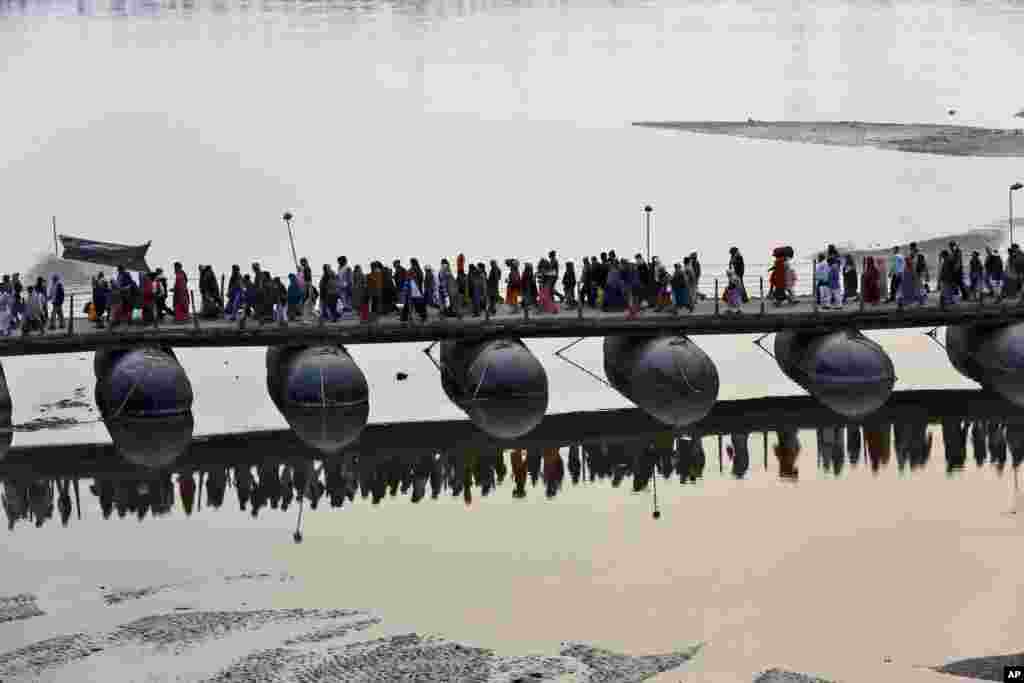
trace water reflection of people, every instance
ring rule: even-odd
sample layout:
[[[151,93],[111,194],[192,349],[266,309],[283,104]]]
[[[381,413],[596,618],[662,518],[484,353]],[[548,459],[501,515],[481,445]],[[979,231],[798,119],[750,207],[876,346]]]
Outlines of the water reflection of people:
[[[654,437],[652,443],[657,460],[657,469],[659,474],[665,479],[671,478],[674,470],[674,461],[675,459],[674,446],[675,435],[670,431],[666,431],[658,433]]]
[[[245,511],[250,498],[253,486],[253,479],[250,466],[246,465],[234,468],[234,483],[237,494],[239,507],[240,511]]]
[[[850,465],[855,467],[859,462],[862,447],[861,430],[860,425],[847,425],[846,429],[847,441],[847,452]]]
[[[537,485],[542,461],[542,454],[540,448],[534,447],[528,449],[526,459],[531,485],[535,487]]]
[[[145,518],[167,514],[178,501],[185,517],[201,509],[203,493],[210,508],[221,509],[232,484],[244,516],[260,517],[261,511],[287,510],[294,504],[314,509],[325,494],[331,508],[339,508],[361,496],[377,504],[401,496],[421,505],[429,492],[435,500],[444,492],[469,504],[500,489],[510,466],[513,498],[525,498],[528,478],[541,483],[547,499],[566,495],[566,469],[571,485],[600,481],[607,487],[627,487],[634,492],[649,490],[656,478],[677,476],[686,485],[702,477],[707,460],[701,433],[678,435],[665,431],[581,442],[552,441],[506,452],[496,446],[464,446],[438,453],[434,448],[367,449],[365,444],[317,460],[293,450],[285,457],[264,457],[232,465],[199,464],[189,457],[173,469],[147,470],[139,474],[96,475],[90,488],[106,520],[112,516]],[[822,425],[814,427],[822,467],[838,476],[847,462],[856,463],[862,450],[876,473],[887,464],[894,447],[900,471],[928,467],[934,437],[926,417],[912,416],[892,424],[878,419],[863,426]],[[1010,453],[1015,471],[1024,461],[1024,425],[949,417],[941,421],[946,452],[945,467],[952,472],[964,466],[968,437],[978,466],[990,459],[995,470],[1001,472]],[[24,463],[15,463],[15,477],[2,479],[2,500],[10,529],[22,520],[38,526],[58,517],[65,526],[71,521],[72,505],[79,501],[76,480],[62,476],[43,478],[22,474]],[[797,481],[801,446],[797,429],[782,428],[774,450],[780,478]],[[727,433],[731,477],[742,478],[751,476],[748,432]]]
[[[514,484],[513,495],[514,498],[525,498],[526,494],[526,483],[528,472],[525,455],[522,449],[514,449],[511,454],[511,466]]]
[[[201,470],[203,478],[205,482],[205,491],[207,500],[207,504],[215,509],[219,509],[223,504],[228,482],[228,468],[223,465],[212,465],[208,466],[204,466]]]
[[[634,451],[632,467],[633,473],[633,492],[641,492],[646,490],[655,472],[655,467],[657,459],[657,455],[653,443],[649,443],[644,448],[638,448]]]
[[[571,444],[568,450],[568,468],[572,484],[579,485],[582,469],[582,462],[580,454],[580,448],[578,444]]]
[[[749,444],[749,433],[745,432],[739,432],[731,434],[730,439],[731,444],[727,452],[731,461],[731,473],[734,478],[739,479],[744,478],[749,470],[750,463]]]
[[[62,526],[67,527],[70,519],[72,508],[71,495],[70,493],[71,479],[64,477],[56,480],[58,497],[57,507],[59,512]]]
[[[546,497],[550,499],[555,497],[560,490],[564,479],[565,469],[564,464],[559,450],[556,446],[555,448],[545,448],[543,451],[543,476]]]
[[[774,448],[774,453],[777,460],[779,477],[783,479],[795,481],[799,479],[799,471],[797,464],[801,448],[797,431],[794,427],[777,430],[778,440]]]
[[[27,487],[21,482],[13,480],[5,480],[3,486],[3,491],[0,497],[7,519],[9,530],[13,530],[17,521],[28,518],[29,511]]]
[[[898,468],[902,473],[908,465],[911,471],[923,468],[929,460],[934,436],[929,432],[927,418],[915,418],[902,421],[898,421],[893,424],[894,441]]]
[[[841,426],[835,425],[834,426],[818,427],[817,432],[817,447],[822,466],[825,471],[831,471],[836,477],[840,475],[845,462],[844,441]]]
[[[942,433],[948,474],[962,470],[966,460],[967,423],[957,418],[944,417],[941,421]]]
[[[687,482],[693,483],[702,478],[706,462],[706,454],[704,450],[702,440],[699,434],[685,435],[677,439],[676,444],[678,461],[677,466],[681,482]]]
[[[196,486],[192,471],[190,470],[178,474],[178,491],[182,506],[186,516],[191,516],[193,510]]]
[[[863,434],[867,449],[867,455],[871,466],[872,472],[876,474],[889,463],[891,456],[891,426],[889,422],[875,421],[868,421],[863,426]]]
[[[970,433],[974,459],[978,467],[984,466],[987,456],[987,428],[984,421],[976,420],[971,424]]]
[[[1024,461],[1024,424],[1019,424],[1011,423],[1006,425],[1006,440],[1011,456],[1012,468],[1017,469]]]
[[[987,424],[988,447],[989,457],[997,472],[1001,475],[1005,468],[1007,446],[1005,438],[1004,426],[1001,422],[989,421]]]

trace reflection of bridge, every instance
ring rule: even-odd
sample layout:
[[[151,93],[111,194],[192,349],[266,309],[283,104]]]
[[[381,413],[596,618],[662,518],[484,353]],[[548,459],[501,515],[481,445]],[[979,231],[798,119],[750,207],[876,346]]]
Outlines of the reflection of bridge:
[[[121,458],[119,445],[50,446],[15,449],[0,463],[1,498],[10,530],[22,520],[41,526],[58,513],[63,524],[82,516],[81,479],[93,480],[84,491],[93,493],[103,516],[161,517],[179,509],[187,516],[206,507],[258,517],[261,510],[297,510],[295,541],[301,541],[302,504],[336,508],[361,500],[375,504],[400,496],[414,503],[446,496],[461,497],[466,504],[499,491],[509,478],[514,499],[538,494],[552,499],[572,485],[600,482],[635,493],[649,491],[655,519],[660,518],[657,490],[660,486],[692,484],[711,475],[747,480],[756,468],[750,453],[763,447],[763,470],[775,469],[779,478],[794,481],[800,478],[800,456],[816,443],[818,469],[834,480],[861,462],[876,473],[894,463],[902,471],[914,472],[940,463],[929,423],[940,422],[945,471],[952,474],[967,467],[969,448],[978,467],[988,461],[999,476],[1012,464],[1015,487],[1018,467],[1024,459],[1024,415],[999,398],[976,391],[930,391],[897,393],[889,405],[860,424],[844,423],[806,397],[727,401],[685,434],[665,429],[640,410],[603,411],[550,416],[530,435],[512,442],[492,440],[468,422],[407,423],[367,427],[355,445],[325,457],[289,431],[268,431],[197,438],[177,460],[166,462],[162,446],[153,443],[151,458],[136,450],[131,463]],[[717,433],[717,469],[712,446],[703,437]],[[136,426],[141,432],[150,428],[144,422]]]
[[[979,324],[1006,324],[1024,320],[1024,306],[1002,303],[965,303],[942,308],[934,295],[926,306],[899,307],[895,304],[862,307],[853,302],[842,310],[818,310],[810,299],[804,298],[798,306],[778,308],[755,297],[737,315],[728,313],[724,305],[710,300],[699,303],[694,312],[679,315],[645,312],[629,320],[620,312],[604,312],[587,308],[548,314],[502,312],[494,316],[466,317],[460,320],[430,318],[426,324],[402,324],[394,315],[366,325],[354,319],[321,325],[312,322],[262,325],[251,320],[246,325],[219,320],[194,320],[185,324],[165,323],[159,327],[134,324],[99,330],[79,316],[70,330],[0,338],[0,356],[13,356],[67,353],[144,344],[178,347],[233,347],[254,346],[425,342],[447,339],[463,341],[505,337],[538,338],[675,335],[764,334],[786,330],[818,334],[840,329],[875,330]]]
[[[512,449],[558,448],[581,444],[632,445],[644,448],[654,442],[680,435],[703,436],[781,432],[862,424],[875,426],[948,422],[994,421],[1003,424],[1024,424],[1024,413],[1000,397],[978,390],[897,391],[883,408],[862,421],[845,420],[811,398],[802,396],[724,401],[717,403],[708,416],[683,431],[669,429],[639,409],[628,409],[548,415],[529,435],[513,440],[495,440],[468,421],[435,421],[368,425],[345,453],[357,453],[362,460],[406,459],[444,452],[493,452]],[[179,470],[214,464],[257,464],[269,456],[302,459],[321,459],[325,455],[301,441],[291,430],[267,430],[250,432],[196,437],[179,458],[165,468]],[[0,476],[29,472],[42,476],[93,476],[98,473],[134,472],[145,468],[125,462],[118,454],[116,445],[99,444],[33,446],[12,448],[0,462]]]

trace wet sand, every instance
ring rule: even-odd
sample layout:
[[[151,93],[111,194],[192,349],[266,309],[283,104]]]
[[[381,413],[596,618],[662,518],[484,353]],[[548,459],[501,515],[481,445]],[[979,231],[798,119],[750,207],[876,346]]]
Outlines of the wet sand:
[[[61,634],[0,654],[0,681],[32,681],[43,677],[54,680],[77,680],[103,672],[104,666],[116,667],[119,680],[136,680],[132,669],[120,670],[120,660],[159,658],[165,675],[176,680],[220,682],[233,681],[269,682],[303,680],[359,681],[417,680],[502,683],[567,680],[626,683],[643,681],[683,666],[701,647],[697,645],[666,654],[639,656],[625,655],[579,643],[562,643],[556,655],[500,656],[490,649],[466,646],[436,636],[413,633],[388,633],[380,618],[364,610],[291,608],[283,609],[196,610],[178,606],[172,611],[141,617],[104,632]],[[150,586],[103,594],[107,608],[117,610],[124,600],[142,600],[177,588],[170,586]],[[34,608],[35,598],[29,594],[0,599],[0,606],[19,605]],[[124,598],[111,601],[111,594]]]
[[[747,120],[749,121],[635,122],[635,126],[665,129],[704,134],[849,147],[871,147],[885,150],[953,156],[1003,157],[1024,156],[1024,135],[1020,129],[996,129],[955,125],[884,123],[852,121],[836,121],[800,122]]]
[[[995,681],[1004,681],[1004,666],[1024,666],[1024,653],[1013,654],[1013,655],[981,657],[955,661],[935,669],[939,672],[967,678]]]

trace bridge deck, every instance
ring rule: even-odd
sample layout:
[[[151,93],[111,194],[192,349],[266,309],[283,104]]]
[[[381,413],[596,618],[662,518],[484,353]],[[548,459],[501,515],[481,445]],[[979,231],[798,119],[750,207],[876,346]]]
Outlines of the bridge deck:
[[[700,302],[693,313],[685,312],[679,315],[646,311],[629,320],[623,312],[604,312],[586,307],[580,317],[577,310],[563,310],[556,315],[531,312],[528,319],[502,306],[496,315],[489,317],[441,318],[431,309],[427,322],[402,323],[395,314],[367,324],[351,319],[321,325],[318,321],[292,322],[286,325],[248,321],[243,329],[237,322],[207,319],[180,324],[168,322],[156,327],[136,323],[99,331],[80,314],[74,320],[73,334],[65,330],[0,337],[0,357],[79,352],[103,348],[147,343],[181,347],[223,347],[264,346],[293,343],[333,343],[350,344],[424,342],[446,339],[464,340],[508,336],[524,338],[557,338],[660,334],[754,334],[793,330],[816,332],[848,327],[864,330],[896,329],[974,323],[1004,323],[1024,320],[1024,305],[1017,301],[999,303],[989,300],[941,307],[934,293],[924,306],[899,307],[893,303],[861,308],[854,302],[839,310],[815,309],[810,299],[805,297],[797,305],[778,308],[755,299],[742,307],[740,315],[727,312],[724,302],[716,314],[714,301]]]

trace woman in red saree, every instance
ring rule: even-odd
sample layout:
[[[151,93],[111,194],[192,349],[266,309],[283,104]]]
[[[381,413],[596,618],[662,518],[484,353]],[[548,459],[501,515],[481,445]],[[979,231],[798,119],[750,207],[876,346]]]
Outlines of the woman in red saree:
[[[175,322],[186,322],[189,318],[189,306],[188,308],[189,297],[187,285],[187,277],[180,262],[174,263],[174,274],[175,278],[173,290],[173,295],[175,318]]]
[[[864,303],[868,304],[877,305],[881,299],[881,286],[880,273],[877,268],[874,257],[868,256],[863,259],[862,281],[861,290]]]

